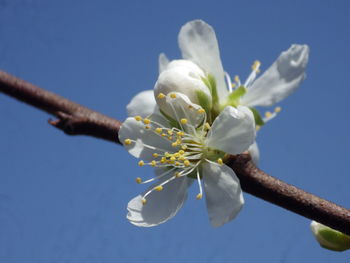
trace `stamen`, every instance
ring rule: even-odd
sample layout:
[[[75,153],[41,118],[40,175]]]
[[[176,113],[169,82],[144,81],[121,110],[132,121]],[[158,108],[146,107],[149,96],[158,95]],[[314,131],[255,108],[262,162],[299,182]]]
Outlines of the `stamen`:
[[[147,202],[148,201],[144,198],[143,197],[141,201],[144,206]]]
[[[187,124],[188,120],[185,118],[183,118],[180,120],[181,124]]]
[[[171,93],[170,96],[171,98],[175,99],[177,97],[175,93]]]
[[[199,187],[199,191],[200,191],[198,195],[197,193],[196,199],[199,200],[202,198],[203,194],[200,175],[199,172],[199,171],[197,168],[197,180]]]
[[[272,113],[268,111],[266,113],[265,111],[265,116],[266,118],[270,118],[272,115]]]
[[[143,128],[148,129],[152,128],[148,125],[147,125]]]
[[[125,145],[130,145],[132,143],[131,139],[125,139],[124,142]]]
[[[155,131],[156,133],[160,134],[162,132],[162,128],[156,128]]]
[[[261,62],[257,60],[255,61],[254,62],[252,66],[252,70],[258,73],[260,72],[259,68],[261,64]]]
[[[200,115],[201,114],[206,113],[204,112],[206,111],[202,108],[197,111]]]
[[[155,158],[156,158],[160,155],[157,153],[153,153],[152,157],[153,156]]]
[[[154,160],[151,161],[151,166],[154,167],[156,166],[156,161]]]
[[[184,164],[186,167],[190,165],[190,161],[189,160],[185,160],[184,163]]]
[[[161,185],[157,186],[153,189],[157,191],[162,191],[163,190],[163,186]]]
[[[145,162],[144,164],[144,161],[140,160],[138,163],[138,164],[140,167],[144,166]]]
[[[278,113],[281,112],[281,107],[276,107],[274,110],[274,112]]]
[[[159,93],[157,97],[158,99],[162,99],[166,97],[165,94],[161,93]]]
[[[221,165],[223,164],[223,162],[222,158],[218,158],[217,161],[218,164]]]
[[[140,116],[136,116],[133,118],[137,121],[141,121],[142,119],[142,117]]]
[[[142,179],[139,177],[138,177],[135,179],[138,184],[141,184],[142,183]]]
[[[146,118],[142,121],[145,122],[143,123],[147,125],[151,123],[151,120],[147,118]]]

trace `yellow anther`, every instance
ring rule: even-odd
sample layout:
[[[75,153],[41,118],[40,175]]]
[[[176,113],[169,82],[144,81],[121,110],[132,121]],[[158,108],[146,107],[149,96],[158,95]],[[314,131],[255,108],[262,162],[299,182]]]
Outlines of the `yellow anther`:
[[[177,97],[175,93],[171,93],[170,96],[171,98],[175,99]]]
[[[173,131],[171,130],[169,130],[167,131],[169,135],[173,135]]]
[[[166,163],[170,164],[174,164],[176,162],[174,160],[170,160]]]
[[[125,145],[130,145],[132,143],[131,139],[125,139],[124,142]]]
[[[144,167],[145,162],[144,164],[144,160],[143,162],[142,160],[138,162],[138,165],[142,167],[143,165]]]
[[[165,157],[170,157],[171,154],[168,152],[166,152],[164,153]]]
[[[174,138],[172,136],[168,136],[168,139],[171,140]]]
[[[181,161],[183,161],[187,159],[183,156],[180,156],[179,159]]]
[[[150,129],[150,127],[151,126],[147,125],[146,124],[145,129]]]
[[[197,111],[200,115],[201,114],[206,113],[204,112],[206,111],[202,108]]]
[[[177,166],[180,166],[180,162],[175,162],[176,167]]]
[[[192,105],[188,105],[189,110],[190,109],[193,109],[193,106]]]
[[[184,163],[185,166],[189,166],[190,165],[190,161],[189,160],[185,160]]]
[[[277,107],[273,110],[277,113],[281,112],[281,107]]]
[[[156,133],[160,134],[162,132],[162,128],[156,128],[155,131]]]
[[[240,82],[239,76],[237,75],[234,77],[234,81],[238,83]]]
[[[141,201],[144,206],[147,202],[148,201],[144,198],[143,197]]]
[[[222,158],[218,158],[217,161],[218,164],[222,165],[223,163],[223,162]]]
[[[231,87],[234,88],[236,87],[236,84],[235,83],[231,83]]]
[[[186,150],[187,149],[187,145],[182,145],[181,148],[182,150]]]
[[[187,124],[188,120],[185,118],[183,118],[180,120],[181,124]]]
[[[175,156],[171,156],[170,159],[171,161],[175,161],[176,159],[176,157]]]
[[[260,65],[261,65],[260,61],[256,60],[256,62],[255,60],[252,66],[252,70],[257,71],[258,73],[259,69]]]
[[[256,131],[259,131],[261,128],[261,126],[257,125],[256,127]]]
[[[162,157],[160,162],[162,163],[162,164],[166,162],[166,158],[164,157]]]
[[[272,113],[268,111],[266,113],[265,111],[265,116],[266,118],[270,118],[272,115]]]
[[[161,185],[157,186],[153,189],[157,191],[162,191],[163,190],[163,186]]]
[[[177,158],[180,156],[180,153],[178,152],[173,155]]]
[[[153,157],[156,158],[159,156],[158,153],[153,153]]]
[[[154,160],[151,161],[151,166],[154,167],[156,166],[156,161]]]
[[[141,121],[142,119],[142,117],[140,116],[136,116],[133,118],[137,121]]]
[[[162,99],[165,98],[165,94],[161,93],[159,93],[157,97],[158,99]]]
[[[178,142],[173,142],[172,145],[172,147],[177,147],[178,146]]]
[[[180,150],[179,152],[181,155],[185,153],[183,150]]]
[[[212,127],[210,125],[207,121],[205,124],[205,128],[208,130]]]
[[[140,184],[142,181],[143,180],[139,177],[138,177],[135,179],[138,184]]]
[[[198,200],[202,199],[202,194],[200,192],[198,195],[197,193],[196,199]]]
[[[163,137],[167,136],[167,134],[163,133],[160,135]]]
[[[150,122],[150,119],[146,118],[143,120],[143,123],[147,125],[150,124],[151,120]]]
[[[175,175],[176,178],[179,178],[180,176],[180,172],[176,172]]]

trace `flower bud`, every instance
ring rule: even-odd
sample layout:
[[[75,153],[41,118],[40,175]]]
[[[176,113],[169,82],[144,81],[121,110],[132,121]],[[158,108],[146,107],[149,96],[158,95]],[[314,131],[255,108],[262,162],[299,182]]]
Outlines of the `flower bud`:
[[[210,111],[212,100],[211,94],[209,89],[203,81],[202,79],[205,78],[205,73],[197,65],[192,62],[188,60],[174,60],[168,64],[167,68],[160,74],[154,88],[155,99],[156,99],[158,105],[163,112],[171,116],[173,115],[172,109],[166,104],[164,99],[159,94],[167,95],[168,93],[175,92],[181,93],[187,96],[192,103],[202,106],[205,110]]]
[[[350,249],[350,236],[319,223],[314,221],[312,221],[310,226],[313,233],[320,245],[324,248],[335,251],[343,251],[349,249]]]

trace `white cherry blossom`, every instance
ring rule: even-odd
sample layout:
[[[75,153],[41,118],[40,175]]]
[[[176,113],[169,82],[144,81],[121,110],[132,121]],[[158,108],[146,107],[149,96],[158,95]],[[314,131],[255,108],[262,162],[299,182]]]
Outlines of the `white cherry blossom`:
[[[233,219],[240,210],[244,202],[239,181],[233,170],[224,164],[225,154],[239,154],[246,150],[255,140],[255,133],[254,118],[250,110],[242,105],[237,108],[228,106],[224,109],[211,125],[208,124],[206,111],[200,106],[191,102],[185,94],[174,92],[161,96],[173,111],[174,120],[170,121],[157,112],[146,118],[139,116],[129,117],[123,124],[119,132],[119,139],[133,156],[140,159],[139,166],[149,165],[155,168],[155,177],[144,180],[138,177],[136,181],[141,184],[155,182],[146,191],[129,201],[127,217],[132,224],[144,227],[156,226],[172,218],[183,205],[187,197],[187,189],[193,181],[197,181],[199,191],[196,198],[200,200],[205,193],[209,218],[212,225],[218,227]]]

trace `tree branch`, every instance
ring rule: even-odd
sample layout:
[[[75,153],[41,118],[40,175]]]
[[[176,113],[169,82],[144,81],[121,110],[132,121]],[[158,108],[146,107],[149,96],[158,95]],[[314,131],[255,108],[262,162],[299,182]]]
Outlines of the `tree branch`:
[[[227,164],[235,171],[241,182],[242,189],[246,192],[289,210],[303,216],[329,226],[346,234],[350,235],[350,210],[342,207],[311,194],[304,191],[268,175],[256,167],[248,154],[241,154],[239,155],[230,157]],[[56,116],[58,120],[49,120],[50,124],[70,135],[87,135],[107,140],[116,143],[120,143],[118,139],[118,133],[121,123],[114,119],[75,103],[62,97],[33,85],[10,75],[4,72],[0,71],[0,91],[23,102]]]

